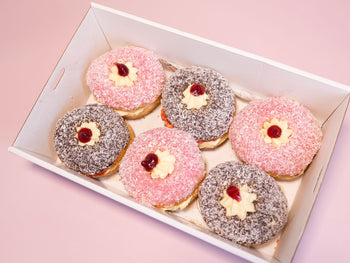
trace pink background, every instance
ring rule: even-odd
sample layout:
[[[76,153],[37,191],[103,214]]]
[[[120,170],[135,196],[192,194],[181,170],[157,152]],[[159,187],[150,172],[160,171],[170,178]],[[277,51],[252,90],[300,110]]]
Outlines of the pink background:
[[[216,262],[247,262],[235,256],[97,194],[33,164],[7,151],[45,83],[90,5],[89,1],[1,0],[0,5],[0,28],[1,32],[0,51],[1,92],[2,90],[0,153],[2,168],[0,188],[0,262]],[[245,0],[210,1],[190,0],[117,0],[97,2],[147,19],[235,47],[345,84],[350,85],[350,0],[311,0],[307,1]],[[350,114],[348,110],[325,178],[306,229],[294,258],[294,262],[345,262],[350,256],[350,250],[347,245],[350,234],[350,209],[347,202],[350,185]]]

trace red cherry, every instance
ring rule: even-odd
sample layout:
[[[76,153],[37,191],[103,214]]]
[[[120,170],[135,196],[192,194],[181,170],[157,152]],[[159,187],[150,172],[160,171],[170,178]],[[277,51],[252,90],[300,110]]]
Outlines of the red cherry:
[[[267,135],[272,138],[278,138],[280,137],[282,133],[282,129],[278,126],[277,125],[273,125],[269,127],[267,131]]]
[[[241,201],[240,191],[238,187],[234,186],[229,186],[226,191],[229,196],[233,199],[234,199],[239,202],[240,201]]]
[[[205,87],[199,84],[193,84],[190,89],[190,93],[195,96],[198,96],[203,95],[205,91]]]
[[[81,128],[78,133],[78,138],[80,142],[85,143],[89,142],[90,141],[92,137],[92,133],[91,129],[87,128]]]
[[[144,168],[145,170],[149,172],[150,171],[158,164],[158,159],[157,155],[153,153],[149,153],[141,163],[141,164]]]
[[[129,74],[129,70],[127,66],[125,64],[121,63],[117,63],[114,65],[116,65],[118,69],[118,73],[119,75],[124,77],[128,75]]]

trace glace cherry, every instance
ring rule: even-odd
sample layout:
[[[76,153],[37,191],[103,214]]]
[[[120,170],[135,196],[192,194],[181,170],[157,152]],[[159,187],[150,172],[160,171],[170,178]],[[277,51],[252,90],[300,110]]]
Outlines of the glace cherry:
[[[205,87],[200,84],[193,84],[190,89],[190,93],[195,96],[199,96],[204,94],[205,92]]]
[[[87,128],[81,128],[78,133],[78,138],[81,143],[86,143],[90,141],[92,137],[92,133],[91,129]]]
[[[128,75],[129,74],[129,70],[127,66],[125,64],[121,63],[115,63],[115,65],[116,65],[118,69],[118,73],[119,75],[124,77]]]
[[[238,187],[234,186],[229,186],[226,191],[229,196],[233,199],[234,199],[239,202],[240,201],[241,201],[240,191]]]
[[[273,125],[269,127],[267,131],[267,135],[271,138],[278,138],[280,137],[282,133],[282,129],[278,126],[277,125]]]
[[[149,172],[150,171],[158,164],[158,159],[157,155],[153,153],[149,153],[141,163],[141,164],[144,168],[145,170]]]

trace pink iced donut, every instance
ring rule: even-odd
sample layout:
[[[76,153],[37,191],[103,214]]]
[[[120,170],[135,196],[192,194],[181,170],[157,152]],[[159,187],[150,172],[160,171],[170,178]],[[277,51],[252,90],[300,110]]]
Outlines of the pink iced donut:
[[[138,135],[128,149],[121,163],[119,171],[125,188],[129,194],[144,204],[159,207],[166,210],[172,210],[181,209],[187,206],[197,195],[199,186],[205,175],[205,165],[201,153],[195,140],[190,134],[180,130],[162,127],[147,131]],[[151,157],[155,155],[160,156],[158,151],[167,152],[174,157],[173,170],[166,172],[166,177],[162,177],[154,178],[152,172],[165,161],[160,157],[156,163]]]
[[[252,101],[235,116],[229,130],[229,137],[233,148],[239,158],[245,162],[256,166],[264,170],[276,178],[281,179],[292,179],[302,174],[321,146],[322,132],[317,121],[308,109],[295,101],[282,97],[269,97],[264,99]]]
[[[104,54],[99,57],[92,62],[88,70],[86,77],[88,86],[95,97],[98,101],[122,112],[126,117],[137,118],[142,116],[150,111],[159,104],[164,81],[164,72],[161,64],[158,59],[152,51],[138,47],[126,46],[128,47],[118,48]],[[127,116],[130,112],[133,116]]]

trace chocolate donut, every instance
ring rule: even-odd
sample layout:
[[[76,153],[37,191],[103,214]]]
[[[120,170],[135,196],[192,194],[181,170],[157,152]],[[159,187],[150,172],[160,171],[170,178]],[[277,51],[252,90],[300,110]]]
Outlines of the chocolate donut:
[[[199,144],[199,148],[212,148],[217,146],[223,142],[227,137],[228,128],[233,118],[235,111],[235,95],[228,82],[221,74],[211,69],[197,66],[187,68],[179,69],[166,81],[162,94],[163,120],[165,120],[174,127],[185,131],[191,134]],[[223,138],[220,142],[213,146],[207,147],[201,147],[201,143],[220,139]],[[199,105],[196,101],[199,100]]]
[[[105,105],[94,104],[90,104],[82,107],[74,109],[66,114],[57,122],[54,134],[54,146],[57,152],[59,159],[69,168],[90,177],[96,177],[105,176],[116,170],[123,154],[133,138],[133,133],[131,128],[117,112]]]
[[[274,179],[261,169],[248,165],[235,162],[222,163],[211,169],[200,187],[199,195],[200,209],[202,215],[209,228],[219,235],[237,243],[248,246],[260,244],[269,240],[279,232],[283,228],[287,221],[287,200],[281,189]]]

